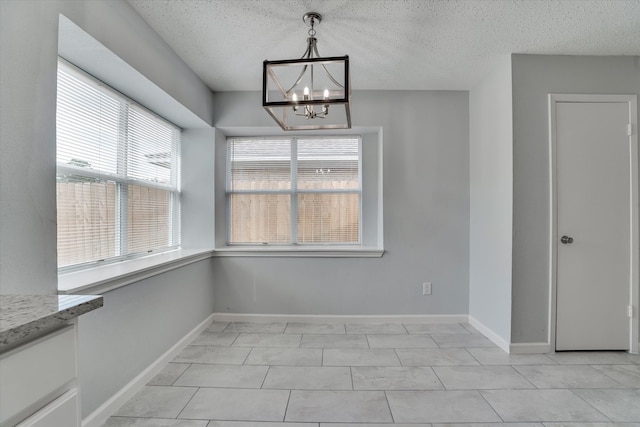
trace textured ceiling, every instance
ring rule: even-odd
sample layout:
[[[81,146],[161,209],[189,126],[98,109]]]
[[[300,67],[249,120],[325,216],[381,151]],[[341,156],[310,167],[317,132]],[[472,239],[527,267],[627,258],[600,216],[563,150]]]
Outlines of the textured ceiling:
[[[323,15],[322,23],[317,27],[318,50],[322,56],[350,55],[352,87],[356,90],[469,89],[490,70],[499,56],[513,53],[590,55],[640,55],[640,0],[555,0],[189,0],[127,0],[191,68],[215,91],[257,90],[261,88],[262,60],[299,58],[305,50],[308,27],[301,21],[304,12],[315,11]]]

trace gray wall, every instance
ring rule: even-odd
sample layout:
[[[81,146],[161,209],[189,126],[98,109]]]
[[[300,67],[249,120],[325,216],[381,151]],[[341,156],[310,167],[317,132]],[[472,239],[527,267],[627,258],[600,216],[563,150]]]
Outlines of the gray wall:
[[[2,36],[0,40],[0,81],[2,90],[0,108],[0,293],[56,293],[56,283],[55,126],[56,82],[58,26],[58,17],[60,12],[82,27],[95,38],[207,123],[211,121],[211,92],[125,1],[88,1],[60,0],[34,1],[4,0],[0,2]]]
[[[81,317],[79,321],[79,368],[83,418],[87,417],[186,335],[191,330],[213,312],[213,287],[209,283],[212,273],[212,264],[209,259],[167,272],[105,294],[104,307]]]
[[[513,213],[514,228],[513,249],[513,300],[512,339],[513,343],[546,342],[548,338],[549,293],[549,168],[548,127],[548,93],[625,94],[640,94],[640,57],[613,57],[512,55],[513,87],[514,174],[513,181],[514,202]]]
[[[214,259],[215,312],[290,314],[322,314],[345,315],[372,314],[468,314],[469,254],[469,121],[467,92],[428,91],[366,91],[353,94],[353,126],[383,127],[384,213],[384,245],[386,252],[382,258],[345,258],[341,259],[224,257]],[[216,128],[274,127],[272,120],[260,106],[260,94],[252,92],[215,94]],[[433,281],[433,296],[422,296],[421,285],[423,281]],[[224,215],[223,199],[217,194],[216,215]],[[223,137],[216,139],[216,144],[224,144]]]
[[[28,1],[4,0],[0,3],[0,154],[0,293],[55,294],[57,287],[56,250],[55,123],[57,49],[59,13],[64,14],[188,109],[203,122],[210,122],[212,115],[212,93],[185,65],[125,1]],[[80,339],[79,357],[82,392],[82,413],[85,417],[209,315],[213,310],[213,288],[211,284],[211,260],[206,260],[128,286],[106,294],[104,307],[79,319]]]
[[[182,158],[181,183],[182,191],[181,195],[182,247],[190,249],[213,249],[215,239],[214,208],[215,202],[214,198],[215,150],[215,128],[210,127],[201,129],[185,129],[182,134],[182,148],[181,152]]]
[[[512,219],[513,193],[513,156],[511,58],[507,56],[500,60],[495,70],[470,91],[470,246],[470,294],[469,315],[497,334],[506,342],[510,342],[511,328]]]

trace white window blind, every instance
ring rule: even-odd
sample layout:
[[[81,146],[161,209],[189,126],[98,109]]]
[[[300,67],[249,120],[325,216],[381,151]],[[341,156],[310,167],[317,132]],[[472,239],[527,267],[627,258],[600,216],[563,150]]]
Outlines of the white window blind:
[[[361,145],[359,137],[303,138],[228,138],[227,174],[228,240],[229,244],[305,244],[358,245],[361,241]]]
[[[116,261],[143,254],[177,247],[180,243],[179,212],[179,157],[180,129],[135,104],[127,98],[61,60],[58,69],[57,132],[57,171],[58,267],[90,265],[100,261]]]

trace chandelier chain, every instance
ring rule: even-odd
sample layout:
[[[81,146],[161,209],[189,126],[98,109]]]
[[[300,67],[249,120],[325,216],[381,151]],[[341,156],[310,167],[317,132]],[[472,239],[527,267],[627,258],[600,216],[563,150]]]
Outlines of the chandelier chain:
[[[316,31],[314,28],[316,22],[316,18],[315,15],[311,15],[310,13],[309,18],[309,22],[310,28],[308,31],[309,38],[310,37],[315,37],[316,33]],[[304,21],[304,16],[303,19]]]

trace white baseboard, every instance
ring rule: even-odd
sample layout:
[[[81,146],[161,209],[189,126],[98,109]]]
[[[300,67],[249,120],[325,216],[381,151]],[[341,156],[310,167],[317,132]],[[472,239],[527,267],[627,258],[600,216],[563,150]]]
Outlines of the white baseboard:
[[[251,322],[260,323],[283,322],[320,323],[428,323],[468,323],[468,316],[466,315],[297,315],[275,314],[256,314],[234,313],[213,313],[214,321],[221,322]]]
[[[479,321],[472,316],[468,316],[469,318],[469,324],[475,328],[493,342],[500,348],[504,351],[508,353],[510,352],[510,343]]]
[[[528,354],[547,353],[551,352],[549,343],[545,342],[536,342],[532,343],[510,343],[510,354]]]
[[[102,426],[107,420],[111,416],[125,403],[139,391],[146,384],[165,367],[167,363],[174,359],[177,354],[181,351],[207,328],[214,320],[214,315],[211,314],[184,337],[162,355],[120,390],[87,417],[82,420],[82,427],[95,427]]]

